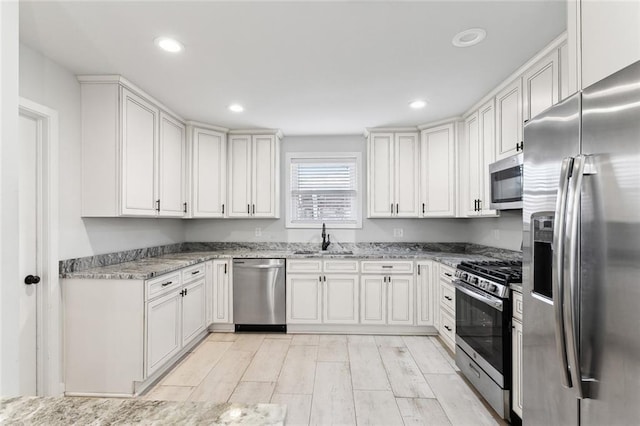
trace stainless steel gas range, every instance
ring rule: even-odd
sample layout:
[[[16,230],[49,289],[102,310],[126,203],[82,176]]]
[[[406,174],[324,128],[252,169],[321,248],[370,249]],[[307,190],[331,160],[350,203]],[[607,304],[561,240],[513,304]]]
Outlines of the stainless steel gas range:
[[[492,261],[490,262],[463,262],[457,266],[455,284],[456,290],[456,363],[461,371],[502,418],[510,419],[511,359],[511,298],[510,283],[522,283],[522,263],[514,261]]]

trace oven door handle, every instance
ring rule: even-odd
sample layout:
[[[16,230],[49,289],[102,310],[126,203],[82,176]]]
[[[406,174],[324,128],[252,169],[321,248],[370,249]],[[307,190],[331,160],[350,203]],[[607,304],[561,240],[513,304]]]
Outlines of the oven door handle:
[[[471,289],[468,285],[458,279],[453,282],[456,288],[456,289],[469,296],[490,306],[502,312],[504,303],[501,299],[488,295],[481,294]]]

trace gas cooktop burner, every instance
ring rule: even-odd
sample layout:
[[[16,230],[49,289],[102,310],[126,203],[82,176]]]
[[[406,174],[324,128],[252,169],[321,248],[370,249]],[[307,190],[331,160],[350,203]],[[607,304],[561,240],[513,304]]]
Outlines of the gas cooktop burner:
[[[466,262],[461,263],[457,266],[456,277],[468,284],[469,284],[502,298],[508,297],[509,291],[509,283],[522,283],[522,262],[518,261],[480,261]]]

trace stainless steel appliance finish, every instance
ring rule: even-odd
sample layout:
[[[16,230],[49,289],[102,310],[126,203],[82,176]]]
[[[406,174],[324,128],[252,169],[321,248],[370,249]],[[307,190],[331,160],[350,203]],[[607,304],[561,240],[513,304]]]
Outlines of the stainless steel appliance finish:
[[[235,326],[242,325],[285,325],[286,321],[285,316],[286,311],[285,296],[285,259],[233,259],[233,313]]]
[[[640,391],[640,279],[640,118],[640,61],[586,89],[529,121],[525,126],[524,135],[526,145],[524,175],[523,282],[524,314],[523,393],[524,401],[523,422],[533,425],[563,424],[568,425],[637,424],[640,414],[638,395]]]
[[[456,289],[456,363],[467,378],[501,417],[506,419],[510,419],[511,359],[511,330],[510,326],[511,310],[509,284],[521,282],[521,262],[495,261],[493,262],[462,262],[456,269],[454,284]]]
[[[490,208],[499,210],[522,209],[523,205],[523,153],[519,153],[493,163],[489,165],[490,183]]]

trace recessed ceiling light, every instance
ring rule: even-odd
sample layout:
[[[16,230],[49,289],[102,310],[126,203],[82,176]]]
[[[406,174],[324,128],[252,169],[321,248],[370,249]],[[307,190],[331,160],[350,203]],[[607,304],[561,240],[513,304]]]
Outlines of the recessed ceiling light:
[[[155,44],[162,49],[168,52],[175,53],[182,51],[184,47],[181,43],[174,39],[166,37],[159,37],[155,39]]]
[[[244,111],[244,107],[242,105],[238,104],[232,104],[228,107],[230,111],[235,112],[242,112]]]
[[[479,43],[486,37],[486,31],[481,28],[473,28],[461,32],[455,35],[452,40],[452,44],[457,47],[469,47]]]
[[[427,103],[423,100],[415,100],[410,103],[409,106],[414,109],[420,109],[425,107]]]

